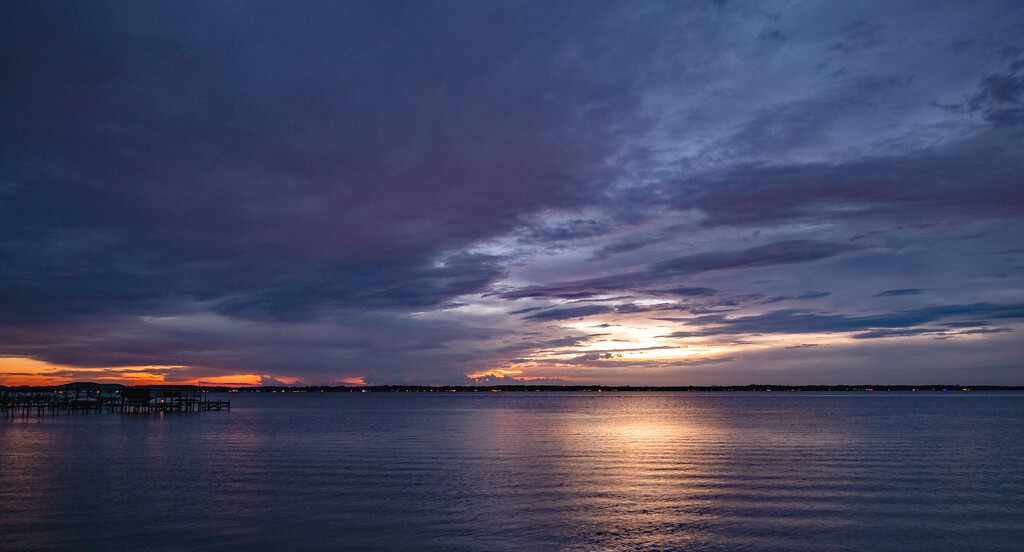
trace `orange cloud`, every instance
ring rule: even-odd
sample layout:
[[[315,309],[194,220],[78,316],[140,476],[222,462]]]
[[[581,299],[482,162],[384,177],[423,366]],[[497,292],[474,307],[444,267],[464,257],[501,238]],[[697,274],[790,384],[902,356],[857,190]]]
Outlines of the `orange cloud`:
[[[239,374],[194,378],[190,380],[168,379],[180,366],[142,366],[86,368],[59,365],[24,357],[10,357],[0,356],[0,385],[15,386],[40,386],[57,385],[78,381],[91,381],[99,383],[114,383],[126,385],[146,385],[168,383],[179,385],[212,385],[235,386],[260,385],[261,376],[254,374]]]

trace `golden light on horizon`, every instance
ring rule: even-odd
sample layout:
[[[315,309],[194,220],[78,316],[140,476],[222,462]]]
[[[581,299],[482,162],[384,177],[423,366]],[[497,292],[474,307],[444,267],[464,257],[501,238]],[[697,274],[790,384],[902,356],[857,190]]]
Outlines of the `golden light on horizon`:
[[[182,385],[219,385],[232,386],[259,385],[262,377],[256,374],[239,374],[194,378],[185,380],[172,378],[168,379],[181,366],[128,366],[87,368],[55,364],[26,357],[0,356],[0,385],[13,386],[43,386],[58,385],[80,381],[90,381],[98,383],[113,383],[127,385],[152,385],[164,383]]]
[[[467,378],[479,378],[491,376],[502,377],[515,377],[523,372],[519,370],[502,369],[498,368],[499,369],[489,369],[467,374]]]
[[[185,385],[206,385],[235,387],[242,386],[256,386],[261,384],[262,376],[255,374],[235,374],[231,375],[202,377],[187,381],[166,382]]]
[[[600,338],[591,340],[577,346],[538,351],[527,357],[532,360],[565,361],[584,359],[607,361],[661,361],[684,360],[689,358],[714,356],[735,351],[735,346],[707,342],[699,338],[689,337],[673,337],[672,333],[680,331],[679,324],[645,319],[617,319],[615,323],[600,326],[602,334]],[[595,325],[593,320],[568,323],[565,327],[584,333],[593,333]]]

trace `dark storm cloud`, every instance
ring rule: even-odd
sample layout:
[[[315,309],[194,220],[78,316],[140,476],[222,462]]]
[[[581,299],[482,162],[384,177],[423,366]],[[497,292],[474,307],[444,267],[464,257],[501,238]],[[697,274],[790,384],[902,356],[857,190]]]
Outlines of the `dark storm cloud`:
[[[852,335],[851,337],[855,339],[871,339],[895,337],[903,337],[933,334],[943,334],[948,330],[931,328],[921,328],[919,329],[881,329]]]
[[[986,119],[998,127],[1017,126],[1024,124],[1024,55],[1016,51],[1016,58],[1005,73],[992,74],[984,78],[981,83],[979,92],[968,101],[968,108],[972,111],[981,111]]]
[[[523,320],[538,321],[549,321],[571,319],[580,319],[594,315],[610,313],[622,315],[670,310],[677,310],[681,308],[673,303],[653,304],[642,305],[633,303],[626,303],[613,306],[591,305],[579,307],[559,308],[546,309],[529,316],[523,317]],[[606,323],[595,327],[607,327]],[[539,309],[527,309],[528,312]]]
[[[745,269],[810,262],[826,258],[854,249],[850,244],[825,242],[813,240],[786,240],[742,250],[701,253],[668,259],[651,264],[643,270],[617,275],[572,282],[561,283],[553,286],[520,289],[501,293],[500,297],[510,299],[533,297],[574,298],[584,298],[610,291],[628,289],[638,286],[656,285],[678,278],[709,271]],[[699,291],[694,292],[702,295],[704,288],[679,288]]]
[[[697,208],[707,215],[706,225],[752,225],[789,220],[817,221],[870,218],[900,220],[925,216],[990,217],[1024,217],[1024,197],[1019,192],[1020,174],[1024,174],[1024,150],[992,135],[987,139],[961,144],[960,148],[947,147],[905,154],[898,157],[881,157],[836,164],[801,164],[747,165],[708,177],[681,182],[670,191],[677,208]]]
[[[661,294],[671,294],[686,297],[692,297],[713,296],[716,292],[713,288],[687,286],[657,290],[654,292]]]
[[[528,229],[524,234],[524,238],[529,241],[552,242],[568,241],[594,237],[608,233],[610,229],[609,225],[592,220],[576,219],[571,221],[551,226],[541,226]]]
[[[396,266],[389,269],[386,265],[369,268],[340,266],[336,268],[324,267],[324,271],[300,275],[280,281],[269,282],[254,291],[230,295],[215,303],[215,311],[237,317],[252,318],[303,319],[317,312],[342,307],[406,309],[443,306],[450,298],[483,289],[503,273],[503,269],[494,257],[481,255],[465,255],[448,259],[444,266]]]
[[[919,295],[925,292],[926,290],[914,288],[908,288],[906,289],[899,289],[887,290],[874,295],[874,297],[887,297],[898,296]]]
[[[539,351],[567,348],[580,347],[597,338],[607,334],[591,334],[584,336],[567,336],[558,338],[541,340],[531,340],[525,339],[508,346],[501,352],[507,352],[529,350],[541,350]]]
[[[264,333],[232,335],[206,331],[180,337],[137,325],[134,316],[186,314],[197,308],[259,323],[312,321],[345,309],[405,311],[446,307],[454,297],[484,290],[505,272],[501,257],[458,252],[473,241],[512,231],[523,214],[589,201],[601,179],[594,169],[612,145],[605,129],[607,113],[628,113],[634,100],[628,88],[632,59],[651,47],[643,31],[623,28],[604,42],[591,41],[616,10],[551,6],[541,10],[519,10],[511,6],[435,6],[236,4],[155,4],[5,3],[0,21],[3,104],[0,128],[0,218],[0,322],[21,336],[30,328],[66,336],[27,348],[31,337],[9,337],[2,351],[76,365],[174,364],[240,369],[352,365],[342,352],[353,328],[338,328],[335,340],[298,348],[272,339],[276,353],[257,352]],[[425,337],[399,349],[431,348],[454,337],[374,319],[384,351],[411,336]],[[582,219],[531,232],[534,241],[568,240],[601,235],[604,224]],[[564,59],[565,47],[584,59]],[[93,335],[87,346],[75,339]]]
[[[730,318],[720,314],[697,317],[688,321],[701,327],[699,331],[686,332],[687,336],[700,335],[783,333],[791,334],[808,333],[839,333],[872,330],[861,337],[882,337],[895,334],[886,330],[908,330],[908,335],[922,330],[909,330],[915,326],[956,318],[965,323],[973,321],[975,326],[988,325],[990,320],[1024,318],[1024,304],[1003,304],[975,303],[960,305],[948,305],[901,311],[869,316],[853,316],[833,314],[822,315],[796,310],[781,310],[759,315],[734,317]],[[929,332],[943,330],[925,330]]]
[[[784,295],[772,297],[763,301],[764,304],[778,303],[778,302],[798,300],[811,300],[823,298],[832,294],[829,292],[808,292],[795,295]]]
[[[224,374],[277,374],[280,378],[303,374],[318,381],[329,381],[341,375],[366,375],[370,369],[380,373],[380,381],[400,373],[411,363],[420,363],[420,381],[434,381],[443,374],[428,369],[443,361],[451,362],[466,355],[450,347],[491,340],[500,334],[493,329],[470,327],[458,322],[421,322],[414,319],[361,312],[339,312],[336,319],[305,322],[252,323],[206,314],[147,320],[128,317],[102,322],[86,316],[84,321],[16,328],[0,328],[0,336],[9,354],[35,358],[56,364],[95,368],[158,365],[160,374],[175,373],[177,380]]]
[[[763,159],[784,155],[794,149],[807,148],[828,139],[828,134],[841,118],[849,115],[845,110],[836,109],[836,105],[849,105],[863,102],[865,98],[885,94],[886,89],[904,87],[910,84],[912,77],[871,75],[857,78],[843,79],[844,85],[832,94],[822,98],[806,99],[762,109],[749,119],[737,131],[718,141],[709,150],[709,154],[724,158]]]
[[[587,306],[547,310],[524,317],[525,320],[542,321],[552,321],[583,318],[589,316],[606,313],[615,311],[613,307],[597,305],[589,305]]]
[[[741,269],[777,265],[809,262],[825,258],[852,249],[851,245],[810,240],[787,240],[738,251],[704,253],[694,254],[658,262],[651,266],[652,273],[691,274],[715,270]]]
[[[524,314],[531,312],[533,312],[544,309],[544,307],[530,307],[528,308],[520,309],[508,312],[509,315],[513,315]]]
[[[591,259],[593,261],[603,260],[607,259],[613,255],[638,250],[657,242],[662,241],[662,239],[646,237],[621,241],[607,245],[595,252]]]

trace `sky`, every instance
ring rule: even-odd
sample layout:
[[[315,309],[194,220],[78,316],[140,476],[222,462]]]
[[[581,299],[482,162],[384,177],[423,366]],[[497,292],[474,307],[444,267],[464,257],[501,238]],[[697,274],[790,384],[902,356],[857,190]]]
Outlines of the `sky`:
[[[70,382],[341,385],[549,383],[623,385],[853,384],[1024,384],[1024,9],[1011,1],[384,2],[51,2],[2,0],[0,12],[0,385]]]

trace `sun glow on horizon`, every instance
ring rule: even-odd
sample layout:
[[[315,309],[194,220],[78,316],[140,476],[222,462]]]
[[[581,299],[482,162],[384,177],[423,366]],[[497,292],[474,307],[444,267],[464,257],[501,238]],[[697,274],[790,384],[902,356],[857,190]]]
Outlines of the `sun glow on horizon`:
[[[97,368],[60,365],[26,357],[0,356],[0,385],[13,386],[43,386],[58,385],[80,381],[129,385],[154,385],[163,384],[186,385],[245,386],[260,385],[261,376],[254,374],[240,374],[198,377],[189,379],[174,378],[175,372],[184,368],[179,366],[135,366],[101,367]]]
[[[500,368],[496,369],[491,369],[483,370],[467,374],[467,377],[473,379],[491,376],[502,377],[514,377],[522,374],[522,370],[503,369]]]

